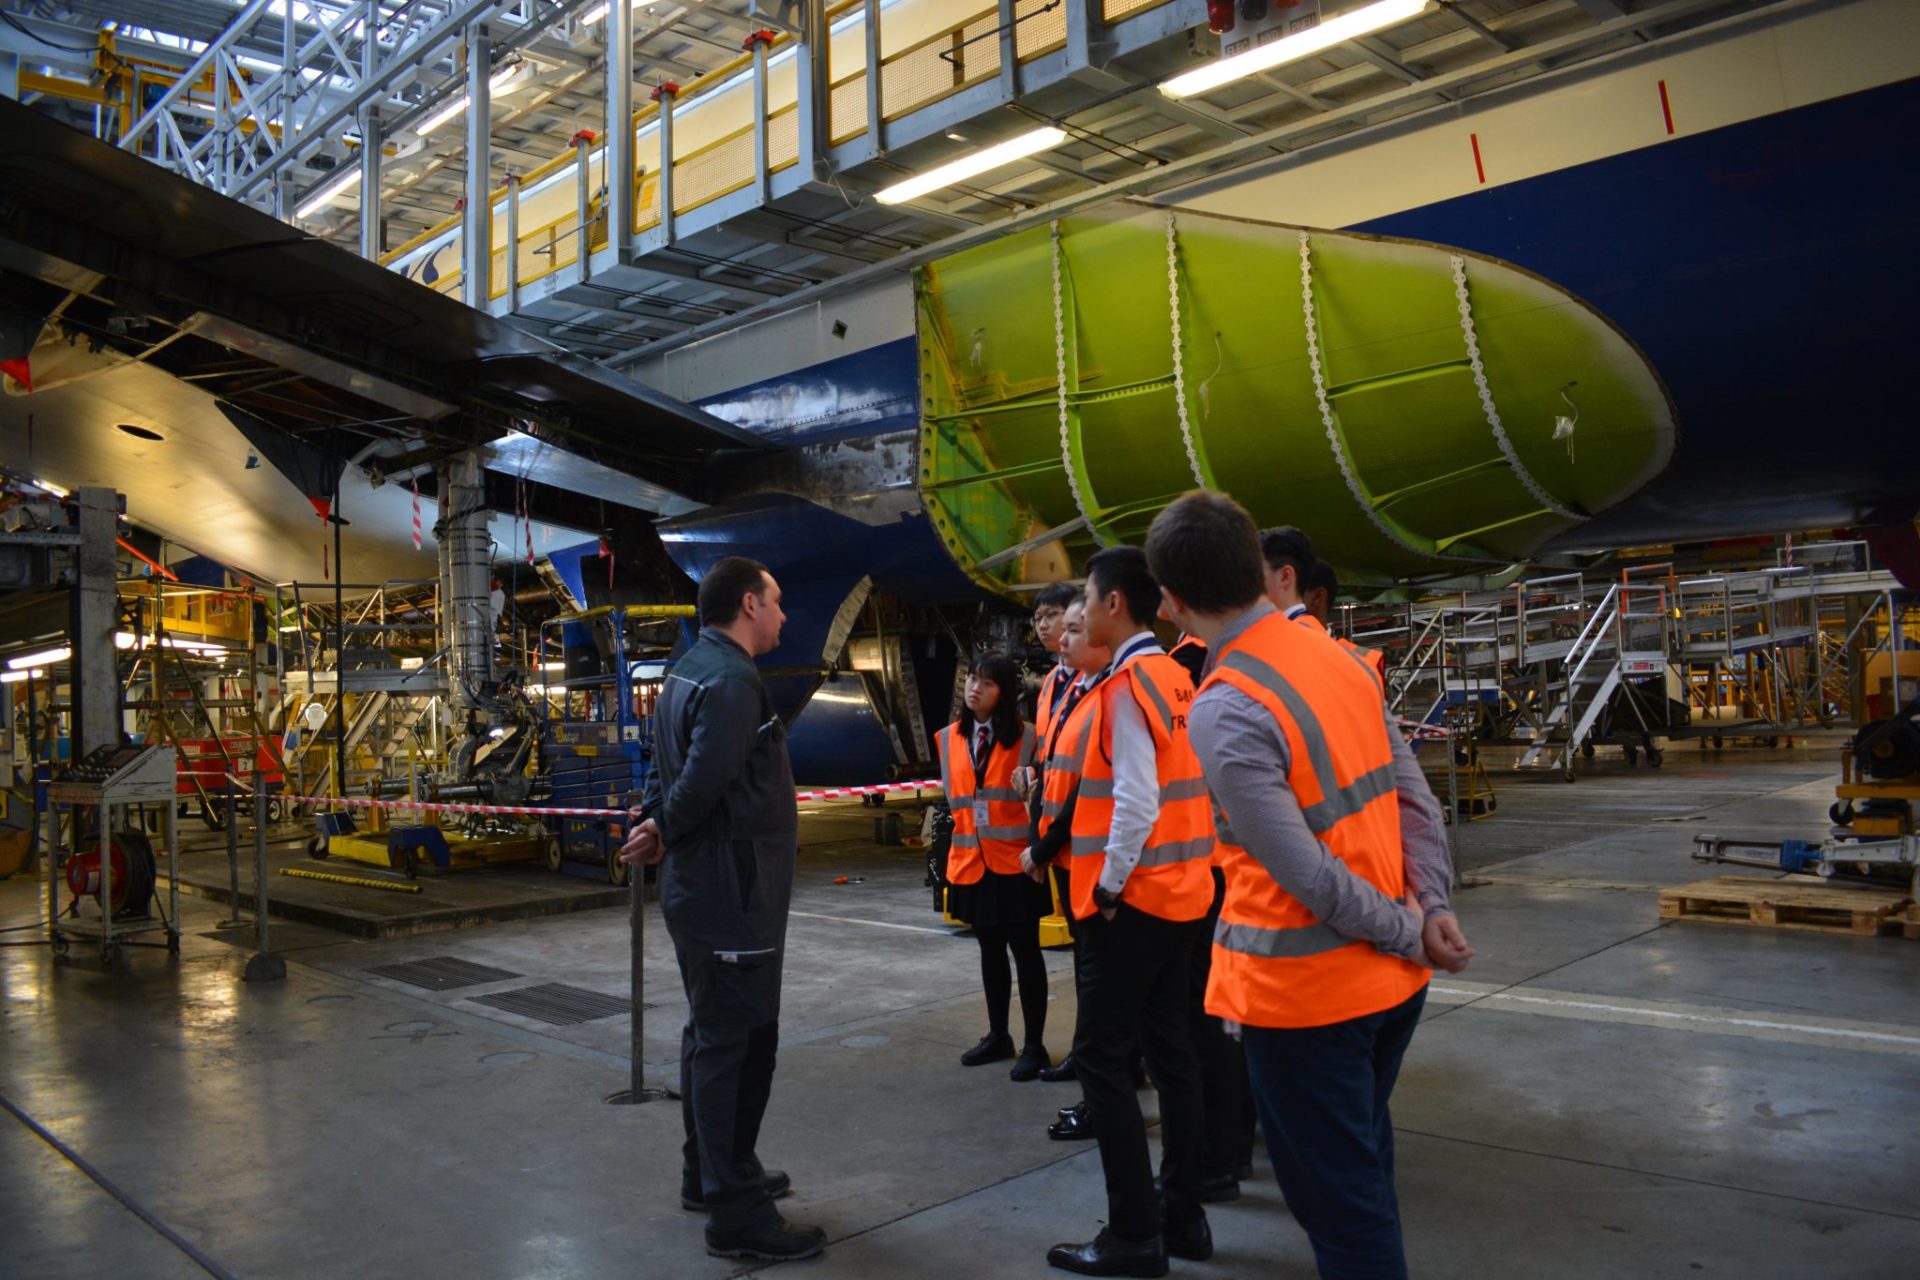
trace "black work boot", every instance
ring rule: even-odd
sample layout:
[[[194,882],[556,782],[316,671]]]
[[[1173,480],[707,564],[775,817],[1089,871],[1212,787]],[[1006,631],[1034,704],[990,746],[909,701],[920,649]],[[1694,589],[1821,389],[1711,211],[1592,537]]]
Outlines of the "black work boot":
[[[792,1189],[790,1176],[786,1172],[769,1170],[763,1172],[763,1184],[767,1197],[771,1200],[776,1200],[790,1194]],[[697,1212],[706,1212],[707,1206],[703,1190],[698,1184],[686,1181],[683,1174],[683,1185],[681,1195],[681,1204],[684,1209]]]
[[[785,1261],[813,1257],[821,1252],[827,1239],[822,1228],[791,1223],[776,1215],[772,1220],[764,1224],[720,1231],[709,1225],[706,1231],[707,1252],[717,1257]]]

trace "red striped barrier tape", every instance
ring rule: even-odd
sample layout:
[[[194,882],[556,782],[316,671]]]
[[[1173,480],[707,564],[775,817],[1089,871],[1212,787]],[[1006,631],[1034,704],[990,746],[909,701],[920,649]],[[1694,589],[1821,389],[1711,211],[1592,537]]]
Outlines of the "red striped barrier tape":
[[[497,805],[450,802],[424,802],[409,800],[381,800],[359,797],[283,796],[286,802],[370,809],[402,809],[423,812],[496,815],[524,817],[576,817],[616,820],[631,819],[631,812],[621,809]],[[938,789],[939,783],[933,780],[819,789],[798,792],[795,799],[801,802],[848,798],[858,796]]]

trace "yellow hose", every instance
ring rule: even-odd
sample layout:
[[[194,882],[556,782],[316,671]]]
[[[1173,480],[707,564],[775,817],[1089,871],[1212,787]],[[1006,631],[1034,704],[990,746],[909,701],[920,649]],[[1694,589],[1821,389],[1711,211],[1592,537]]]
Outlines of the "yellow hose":
[[[421,886],[413,882],[388,881],[294,868],[279,868],[278,874],[287,876],[408,893],[421,893]]]

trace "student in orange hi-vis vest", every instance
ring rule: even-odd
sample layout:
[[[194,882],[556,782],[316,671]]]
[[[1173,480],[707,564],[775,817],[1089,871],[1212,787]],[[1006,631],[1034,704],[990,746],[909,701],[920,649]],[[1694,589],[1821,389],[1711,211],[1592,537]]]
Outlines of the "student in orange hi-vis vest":
[[[1056,711],[1078,673],[1067,662],[1062,651],[1065,634],[1064,622],[1067,608],[1082,596],[1078,585],[1062,582],[1046,585],[1036,596],[1032,617],[1035,636],[1044,651],[1057,661],[1043,676],[1036,697],[1034,723],[1043,752],[1052,727]]]
[[[1473,955],[1449,907],[1451,864],[1431,795],[1404,784],[1419,772],[1367,667],[1316,628],[1294,624],[1264,598],[1262,544],[1251,520],[1229,497],[1202,491],[1183,496],[1154,519],[1146,547],[1171,619],[1209,643],[1210,667],[1192,707],[1189,734],[1219,812],[1219,845],[1228,886],[1215,936],[1207,1009],[1241,1028],[1252,1089],[1278,1180],[1327,1280],[1407,1276],[1393,1168],[1390,1095],[1418,1019],[1432,966],[1459,972]]]
[[[1326,560],[1317,560],[1309,571],[1307,585],[1303,598],[1308,617],[1332,635],[1332,615],[1339,602],[1340,588],[1337,572]],[[1382,651],[1358,645],[1346,637],[1335,636],[1336,641],[1345,649],[1361,658],[1381,681],[1384,689],[1385,661]]]
[[[988,1034],[960,1057],[964,1066],[976,1066],[1016,1057],[1009,1021],[1014,968],[1018,973],[1025,1037],[1010,1077],[1028,1082],[1052,1062],[1043,1044],[1048,994],[1047,976],[1039,941],[1039,920],[1051,910],[1050,894],[1020,868],[1020,855],[1028,840],[1027,808],[1016,785],[1016,773],[1032,767],[1037,735],[1017,713],[1018,675],[1012,658],[994,653],[975,660],[965,685],[961,718],[941,731],[937,739],[942,781],[954,823],[947,865],[948,913],[972,926],[978,943],[989,1026]]]
[[[1060,750],[1065,724],[1081,701],[1097,683],[1112,658],[1109,649],[1091,643],[1085,631],[1085,596],[1076,595],[1064,611],[1061,633],[1061,658],[1074,676],[1055,703],[1039,747],[1040,775],[1031,798],[1029,846],[1022,854],[1022,867],[1042,883],[1050,874],[1054,893],[1074,942],[1073,959],[1076,992],[1081,976],[1081,933],[1070,910],[1071,892],[1066,854],[1078,793],[1079,759],[1075,756],[1063,770],[1054,771],[1055,755]],[[1091,1116],[1083,1099],[1059,1110],[1058,1119],[1049,1125],[1048,1136],[1056,1140],[1092,1139],[1094,1132]],[[1041,1072],[1041,1079],[1051,1082],[1070,1081],[1078,1078],[1071,1052],[1060,1063]]]
[[[1207,1203],[1227,1202],[1240,1198],[1240,1182],[1251,1174],[1255,1119],[1241,1043],[1222,1020],[1205,1012],[1205,989],[1211,973],[1212,932],[1224,900],[1225,878],[1216,858],[1210,873],[1215,893],[1202,930],[1196,931],[1191,943],[1188,1016],[1205,1098],[1205,1122],[1201,1150],[1202,1200]],[[1207,659],[1207,645],[1196,636],[1183,633],[1167,653],[1187,671],[1197,687]]]
[[[1212,900],[1213,820],[1200,768],[1186,737],[1193,687],[1185,670],[1163,652],[1152,631],[1160,596],[1138,548],[1116,547],[1097,552],[1088,563],[1087,635],[1114,650],[1108,673],[1068,716],[1048,774],[1077,772],[1079,788],[1068,847],[1071,909],[1084,934],[1074,1057],[1099,1144],[1107,1191],[1107,1225],[1092,1242],[1056,1245],[1047,1255],[1052,1266],[1093,1275],[1163,1275],[1169,1255],[1201,1261],[1212,1255],[1211,1235],[1200,1199],[1201,1092],[1187,1014],[1191,941]],[[1144,1053],[1160,1097],[1163,1199],[1159,1198],[1129,1060],[1136,1042]]]

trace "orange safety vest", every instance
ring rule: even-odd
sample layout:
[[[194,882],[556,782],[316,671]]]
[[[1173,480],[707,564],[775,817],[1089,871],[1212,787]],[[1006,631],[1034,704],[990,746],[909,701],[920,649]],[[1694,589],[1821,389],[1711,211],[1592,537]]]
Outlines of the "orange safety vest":
[[[1042,680],[1037,700],[1035,725],[1040,743],[1045,744],[1050,740],[1056,710],[1064,694],[1078,674],[1064,665],[1056,665]]]
[[[1154,738],[1160,809],[1121,899],[1137,909],[1174,922],[1205,917],[1214,895],[1209,867],[1215,846],[1212,811],[1202,772],[1187,737],[1187,714],[1195,693],[1186,670],[1162,652],[1134,656],[1081,700],[1061,737],[1073,743],[1057,747],[1047,775],[1048,792],[1070,793],[1072,777],[1060,788],[1055,774],[1076,773],[1080,788],[1072,819],[1068,853],[1070,907],[1076,918],[1088,918],[1098,909],[1092,892],[1102,876],[1114,807],[1111,716],[1117,698],[1132,697],[1140,708]]]
[[[1183,634],[1167,652],[1168,656],[1180,661],[1183,652],[1190,649],[1198,650],[1204,659],[1206,644],[1196,636]]]
[[[1295,617],[1296,621],[1334,639],[1337,644],[1364,663],[1372,672],[1384,695],[1385,685],[1384,657],[1379,651],[1358,646],[1346,638],[1334,637],[1326,625],[1309,613],[1303,613]]]
[[[1096,700],[1091,689],[1084,693],[1062,722],[1053,724],[1042,740],[1045,751],[1042,774],[1042,804],[1037,826],[1038,835],[1045,836],[1062,813],[1078,782],[1084,765],[1085,728],[1090,711],[1088,705]]]
[[[1020,853],[1026,846],[1028,834],[1027,810],[1012,782],[1015,769],[1033,763],[1034,727],[1024,724],[1017,748],[996,743],[991,747],[984,777],[977,777],[969,742],[957,721],[940,732],[938,742],[943,783],[954,825],[945,874],[950,884],[972,884],[981,880],[985,871],[1001,874],[1020,874]]]
[[[1275,613],[1256,622],[1222,650],[1201,689],[1228,684],[1266,709],[1277,722],[1289,747],[1289,785],[1309,828],[1332,857],[1391,899],[1407,892],[1392,747],[1381,709],[1380,690],[1367,668],[1309,629],[1290,625]],[[1431,972],[1422,965],[1383,954],[1368,942],[1352,940],[1326,926],[1274,881],[1263,865],[1234,842],[1230,814],[1222,814],[1218,831],[1227,890],[1215,935],[1205,1008],[1213,1016],[1257,1027],[1290,1028],[1328,1025],[1396,1007],[1426,985]]]

